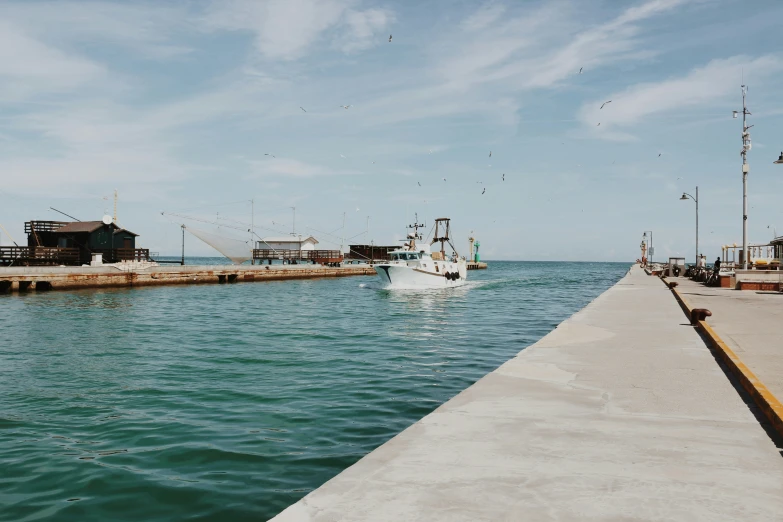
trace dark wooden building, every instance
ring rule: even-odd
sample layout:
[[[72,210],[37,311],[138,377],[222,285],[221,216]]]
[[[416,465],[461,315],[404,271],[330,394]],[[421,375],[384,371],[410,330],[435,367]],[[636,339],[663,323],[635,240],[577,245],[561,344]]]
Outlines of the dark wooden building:
[[[346,257],[356,260],[363,261],[375,261],[390,260],[391,258],[388,252],[399,249],[399,246],[360,245],[349,245],[349,253]]]
[[[0,247],[0,264],[33,265],[76,265],[89,264],[93,254],[102,254],[104,263],[114,263],[125,260],[149,260],[149,249],[136,249],[135,240],[138,235],[111,223],[107,224],[101,221],[62,222],[58,221],[30,221],[25,223],[25,232],[28,238],[27,247]]]

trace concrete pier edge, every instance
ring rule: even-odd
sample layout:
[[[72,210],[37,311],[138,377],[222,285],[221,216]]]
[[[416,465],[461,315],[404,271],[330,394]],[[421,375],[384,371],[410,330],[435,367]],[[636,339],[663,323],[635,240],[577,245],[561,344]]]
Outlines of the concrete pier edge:
[[[763,383],[742,361],[736,354],[704,320],[698,320],[696,327],[709,342],[708,346],[716,357],[723,362],[755,404],[768,420],[777,436],[783,439],[783,405],[768,389]],[[669,288],[689,319],[692,308],[675,287]],[[665,278],[660,279],[666,284]]]

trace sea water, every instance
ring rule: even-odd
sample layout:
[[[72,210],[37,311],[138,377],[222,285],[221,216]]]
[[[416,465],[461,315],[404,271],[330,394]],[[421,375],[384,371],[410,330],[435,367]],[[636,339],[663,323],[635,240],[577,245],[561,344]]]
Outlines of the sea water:
[[[214,285],[178,286],[0,295],[0,520],[264,520],[284,509],[524,349],[619,280],[630,264],[582,263],[492,262],[488,270],[469,272],[469,283],[461,288],[422,292],[384,290],[370,277]]]

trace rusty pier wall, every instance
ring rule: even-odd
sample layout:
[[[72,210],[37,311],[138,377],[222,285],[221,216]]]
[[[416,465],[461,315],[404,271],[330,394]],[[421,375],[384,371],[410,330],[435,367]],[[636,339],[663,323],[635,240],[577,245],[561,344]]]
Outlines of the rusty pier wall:
[[[376,275],[374,269],[368,265],[336,267],[327,267],[318,265],[254,266],[195,266],[157,266],[141,269],[121,270],[113,266],[91,267],[0,267],[0,293],[33,291],[64,290],[91,288],[130,287],[178,284],[226,284],[230,283],[335,277]]]

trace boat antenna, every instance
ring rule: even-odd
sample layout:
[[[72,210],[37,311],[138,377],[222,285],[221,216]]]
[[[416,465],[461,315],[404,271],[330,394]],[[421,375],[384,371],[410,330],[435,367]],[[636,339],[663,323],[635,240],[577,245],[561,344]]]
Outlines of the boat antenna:
[[[414,231],[411,235],[411,233],[408,234],[409,244],[409,250],[415,250],[416,246],[416,241],[417,239],[421,240],[422,238],[421,234],[417,233],[419,228],[423,228],[427,225],[418,222],[418,215],[416,212],[415,216],[415,220],[413,224],[408,226],[409,229],[413,229]]]

